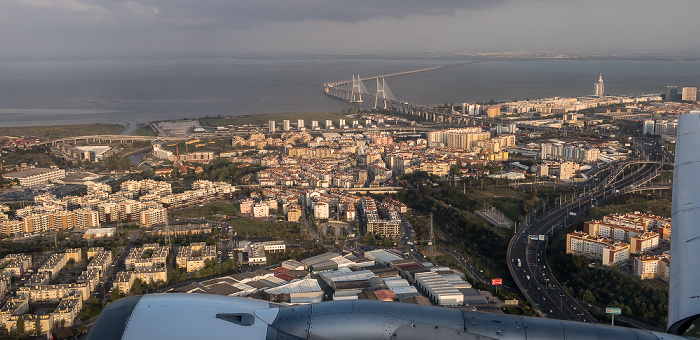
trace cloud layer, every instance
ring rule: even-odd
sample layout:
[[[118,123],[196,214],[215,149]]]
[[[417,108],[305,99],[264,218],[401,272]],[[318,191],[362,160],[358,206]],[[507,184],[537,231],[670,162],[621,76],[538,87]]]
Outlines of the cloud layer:
[[[154,55],[207,55],[269,53],[369,53],[456,50],[484,51],[525,50],[568,50],[591,51],[622,50],[662,50],[700,49],[700,40],[696,39],[695,14],[700,10],[698,0],[676,0],[665,2],[646,0],[591,0],[584,2],[569,0],[470,0],[381,0],[289,0],[137,0],[119,1],[97,0],[0,0],[0,42],[4,47],[0,52],[0,58],[57,57],[124,57]]]

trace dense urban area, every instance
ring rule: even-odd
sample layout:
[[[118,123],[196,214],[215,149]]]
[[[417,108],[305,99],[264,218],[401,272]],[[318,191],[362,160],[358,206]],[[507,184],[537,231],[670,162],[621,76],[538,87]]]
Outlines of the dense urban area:
[[[106,305],[126,296],[157,292],[178,292],[248,297],[284,304],[304,304],[332,300],[368,299],[592,322],[610,322],[606,307],[621,308],[615,323],[652,330],[664,329],[667,319],[671,221],[671,188],[677,115],[699,108],[696,87],[667,87],[664,93],[634,97],[605,95],[601,76],[592,95],[573,98],[524,99],[505,102],[446,104],[423,110],[378,94],[373,108],[356,108],[340,113],[274,114],[160,121],[140,125],[134,134],[122,135],[123,126],[102,124],[45,128],[2,128],[0,164],[0,336],[23,339],[49,332],[64,339],[86,332]],[[360,95],[328,83],[325,92],[331,96]]]

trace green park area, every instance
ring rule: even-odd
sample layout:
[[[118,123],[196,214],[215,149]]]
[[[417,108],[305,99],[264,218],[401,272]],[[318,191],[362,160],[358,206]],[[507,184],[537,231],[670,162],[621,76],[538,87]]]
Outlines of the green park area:
[[[230,219],[228,222],[233,228],[239,238],[247,239],[248,238],[270,238],[290,240],[291,239],[300,239],[301,226],[299,223],[279,222],[248,218],[236,218],[234,219]]]
[[[14,127],[4,127],[0,128],[0,135],[5,136],[11,136],[18,137],[22,136],[27,137],[57,138],[90,135],[112,135],[121,133],[124,129],[124,125],[114,124],[95,123],[95,124],[62,125],[40,126]]]
[[[239,210],[239,204],[234,204],[219,202],[215,202],[202,206],[197,206],[185,209],[174,211],[174,215],[177,217],[196,218],[202,218],[214,220],[221,220],[225,219],[222,215],[229,216],[238,216]]]
[[[292,223],[240,217],[239,212],[239,205],[221,202],[216,202],[210,204],[183,209],[174,212],[175,217],[196,218],[202,218],[210,220],[219,220],[228,222],[240,238],[265,238],[294,239],[299,239],[301,227],[300,223]]]
[[[221,117],[210,117],[200,118],[200,124],[205,127],[212,127],[233,125],[256,124],[267,124],[269,120],[274,120],[277,124],[281,124],[283,120],[290,120],[290,122],[294,127],[299,119],[305,120],[305,124],[310,125],[310,121],[317,120],[322,127],[325,119],[330,119],[334,121],[334,125],[338,124],[338,119],[348,119],[343,113],[335,112],[302,112],[300,113],[276,113]]]
[[[139,124],[136,131],[135,130],[134,135],[139,136],[157,136],[157,133],[153,130],[149,124]]]
[[[172,152],[179,152],[180,154],[190,152],[214,152],[218,153],[232,150],[230,138],[213,138],[211,139],[191,139],[188,141],[184,140],[177,142],[173,142],[163,145],[163,148]]]

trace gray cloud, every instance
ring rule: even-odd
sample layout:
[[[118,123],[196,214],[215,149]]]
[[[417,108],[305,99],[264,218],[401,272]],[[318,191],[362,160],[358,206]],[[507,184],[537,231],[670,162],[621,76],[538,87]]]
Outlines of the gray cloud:
[[[55,10],[74,13],[85,18],[97,14],[103,14],[102,19],[120,17],[125,14],[144,15],[158,15],[163,19],[184,24],[219,25],[236,28],[243,28],[275,22],[294,22],[308,20],[320,20],[344,22],[358,22],[380,17],[401,18],[417,14],[440,15],[450,14],[458,9],[470,8],[479,9],[495,7],[509,0],[434,0],[430,1],[418,0],[296,0],[292,1],[268,0],[200,0],[196,1],[186,0],[136,0],[120,1],[98,0],[93,1],[81,0],[0,0],[0,4],[8,5],[20,11],[31,8],[39,10]],[[61,18],[67,13],[55,12]]]
[[[209,22],[213,19],[217,22],[240,28],[275,22],[314,20],[319,20],[345,22],[358,22],[378,18],[404,18],[410,15],[422,14],[433,15],[448,15],[459,9],[470,8],[479,9],[496,7],[507,0],[435,0],[431,1],[419,0],[307,0],[284,1],[274,0],[266,0],[200,1],[176,0],[163,3],[159,7],[166,16],[175,17],[188,15]]]
[[[585,51],[658,49],[672,52],[679,49],[700,49],[700,43],[695,36],[695,15],[700,9],[700,0],[676,0],[665,2],[654,0],[591,0],[584,2],[572,0],[434,0],[197,0],[0,0],[0,58],[49,57],[134,57],[148,55],[220,55],[262,53],[367,53],[454,50],[479,51],[523,50],[574,50]]]

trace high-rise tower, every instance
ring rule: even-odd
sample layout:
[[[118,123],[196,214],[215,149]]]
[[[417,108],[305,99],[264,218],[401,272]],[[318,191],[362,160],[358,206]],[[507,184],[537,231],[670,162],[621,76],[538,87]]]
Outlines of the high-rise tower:
[[[595,89],[595,95],[601,97],[604,95],[604,83],[602,77],[602,73],[599,73],[599,79],[597,83],[594,83]]]

